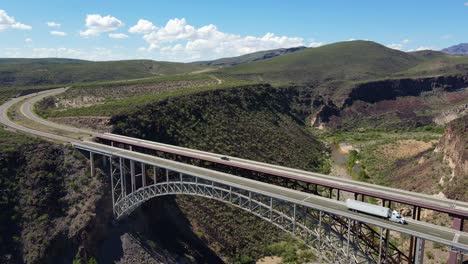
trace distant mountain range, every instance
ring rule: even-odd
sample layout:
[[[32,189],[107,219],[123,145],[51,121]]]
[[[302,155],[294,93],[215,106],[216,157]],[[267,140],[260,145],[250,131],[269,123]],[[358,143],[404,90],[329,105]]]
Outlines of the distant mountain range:
[[[442,52],[444,52],[448,54],[461,55],[468,55],[468,43],[460,43],[460,44],[449,47],[442,50]]]
[[[289,48],[283,48],[271,50],[261,51],[247,54],[240,56],[234,57],[224,58],[208,61],[200,61],[194,62],[192,63],[198,65],[217,66],[234,66],[240,64],[247,63],[255,61],[263,60],[280,56],[301,51],[308,48],[301,46],[297,47]]]

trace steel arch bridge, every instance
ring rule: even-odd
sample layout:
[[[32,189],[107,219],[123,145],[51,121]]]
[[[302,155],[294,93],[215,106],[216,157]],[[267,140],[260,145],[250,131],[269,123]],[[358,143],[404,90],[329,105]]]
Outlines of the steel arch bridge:
[[[424,263],[424,244],[426,240],[438,241],[429,235],[411,232],[382,220],[377,221],[349,212],[333,208],[337,201],[257,181],[177,162],[94,143],[82,145],[75,145],[76,148],[90,152],[91,170],[95,170],[96,159],[101,157],[104,171],[110,176],[114,214],[117,220],[128,215],[146,201],[155,197],[167,195],[194,195],[224,202],[250,212],[302,240],[314,251],[331,263]],[[406,234],[416,238],[416,259],[412,260],[395,246],[390,243],[390,231]],[[322,201],[330,206],[323,206]]]

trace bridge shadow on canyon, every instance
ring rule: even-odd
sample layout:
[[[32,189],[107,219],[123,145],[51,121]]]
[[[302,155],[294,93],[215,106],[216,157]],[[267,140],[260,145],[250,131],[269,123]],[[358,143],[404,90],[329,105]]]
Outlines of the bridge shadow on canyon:
[[[225,263],[208,245],[207,242],[200,238],[196,235],[190,222],[178,206],[175,196],[167,196],[149,200],[127,218],[122,220],[110,227],[107,238],[102,243],[99,250],[98,263],[109,263],[135,261],[139,262],[144,259],[150,263]]]

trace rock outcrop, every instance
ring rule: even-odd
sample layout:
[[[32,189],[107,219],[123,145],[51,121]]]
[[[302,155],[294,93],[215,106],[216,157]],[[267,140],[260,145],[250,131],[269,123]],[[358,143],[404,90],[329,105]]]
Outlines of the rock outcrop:
[[[444,134],[441,138],[437,147],[436,147],[435,152],[439,152],[443,154],[443,158],[448,164],[452,170],[452,173],[450,179],[444,181],[444,186],[448,197],[460,199],[463,197],[468,197],[466,185],[468,185],[468,148],[467,150],[468,142],[468,115],[451,122],[447,127]]]
[[[344,107],[350,106],[356,101],[363,101],[369,103],[374,103],[385,100],[392,100],[404,96],[419,96],[421,93],[434,90],[439,89],[449,92],[455,91],[464,88],[468,87],[468,75],[456,75],[452,76],[442,76],[426,78],[408,79],[385,80],[365,83],[359,85],[352,89],[348,97],[344,102]]]

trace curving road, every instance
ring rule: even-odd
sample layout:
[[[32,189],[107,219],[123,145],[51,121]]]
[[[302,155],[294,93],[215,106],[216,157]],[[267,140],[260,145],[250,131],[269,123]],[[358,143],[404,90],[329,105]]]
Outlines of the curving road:
[[[30,100],[44,95],[48,96],[54,93],[54,92],[58,93],[58,91],[63,92],[65,88],[50,90],[45,91],[31,94],[15,98],[14,98],[0,106],[0,122],[6,126],[18,131],[24,132],[32,135],[41,137],[57,141],[72,143],[77,143],[81,141],[76,139],[75,139],[58,135],[51,133],[30,128],[20,125],[10,120],[8,116],[8,112],[9,108],[18,103],[25,100]]]

